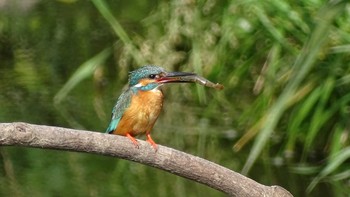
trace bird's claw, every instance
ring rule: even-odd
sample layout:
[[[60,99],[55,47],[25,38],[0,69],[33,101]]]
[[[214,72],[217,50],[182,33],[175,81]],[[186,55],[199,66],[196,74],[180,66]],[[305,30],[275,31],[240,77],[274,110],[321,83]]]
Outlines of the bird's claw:
[[[139,149],[139,144],[135,138],[128,133],[127,132],[126,137],[127,137],[131,140],[137,149]]]
[[[147,136],[147,140],[146,141],[150,143],[155,150],[156,153],[158,151],[158,147],[156,143],[154,142],[149,133],[147,133],[146,136]]]

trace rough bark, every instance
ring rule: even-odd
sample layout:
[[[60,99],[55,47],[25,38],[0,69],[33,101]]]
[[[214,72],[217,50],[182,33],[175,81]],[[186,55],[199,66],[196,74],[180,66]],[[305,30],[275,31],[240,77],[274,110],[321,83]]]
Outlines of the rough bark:
[[[70,129],[58,127],[37,125],[24,123],[0,123],[0,145],[5,146],[19,146],[32,147],[46,149],[52,149],[91,153],[120,158],[148,165],[192,180],[203,184],[223,192],[231,196],[248,197],[274,196],[283,197],[293,196],[288,191],[279,186],[266,186],[256,182],[238,173],[204,159],[160,145],[157,152],[145,141],[139,140],[140,144],[139,150],[125,137],[95,132]]]

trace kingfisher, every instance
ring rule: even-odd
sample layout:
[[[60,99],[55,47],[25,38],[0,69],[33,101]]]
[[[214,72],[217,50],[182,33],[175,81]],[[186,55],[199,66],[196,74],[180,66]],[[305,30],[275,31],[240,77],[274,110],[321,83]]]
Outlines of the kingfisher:
[[[196,76],[196,73],[178,72],[167,72],[162,67],[149,65],[140,68],[134,71],[130,72],[129,79],[129,86],[119,97],[112,111],[112,116],[111,121],[105,133],[121,135],[128,137],[137,148],[139,148],[139,144],[135,138],[136,135],[145,134],[149,143],[157,151],[158,147],[151,137],[150,133],[162,109],[164,97],[160,87],[167,83],[185,83],[190,81],[183,80],[186,78],[190,78]]]

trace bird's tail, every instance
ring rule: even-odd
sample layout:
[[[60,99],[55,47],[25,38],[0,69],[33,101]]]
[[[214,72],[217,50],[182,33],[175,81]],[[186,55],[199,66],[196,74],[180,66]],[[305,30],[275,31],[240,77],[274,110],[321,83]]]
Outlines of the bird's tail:
[[[113,133],[113,132],[116,128],[119,122],[119,119],[112,119],[106,131],[106,133],[110,133],[109,134]]]

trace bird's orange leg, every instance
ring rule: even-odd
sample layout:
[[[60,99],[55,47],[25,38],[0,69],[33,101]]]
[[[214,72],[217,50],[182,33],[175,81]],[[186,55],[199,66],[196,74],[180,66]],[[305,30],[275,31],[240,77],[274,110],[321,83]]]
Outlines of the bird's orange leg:
[[[126,133],[126,137],[127,137],[132,141],[136,148],[139,148],[139,144],[135,138],[128,133]]]
[[[157,145],[153,140],[150,135],[150,133],[146,133],[147,140],[145,141],[148,141],[152,146],[155,150],[156,152],[158,150],[158,146]]]

